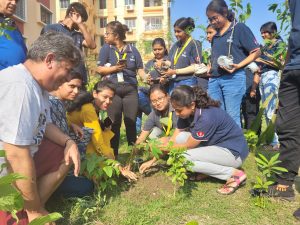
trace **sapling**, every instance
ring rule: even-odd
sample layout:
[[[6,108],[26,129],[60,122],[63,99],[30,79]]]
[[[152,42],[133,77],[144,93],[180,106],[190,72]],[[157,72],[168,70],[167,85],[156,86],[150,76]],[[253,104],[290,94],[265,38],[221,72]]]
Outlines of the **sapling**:
[[[102,193],[105,195],[108,191],[112,190],[113,187],[117,185],[116,178],[120,175],[120,171],[118,167],[118,162],[112,159],[108,159],[103,156],[100,156],[94,153],[93,154],[89,154],[87,155],[85,160],[82,162],[81,167],[81,173],[87,176],[88,178],[93,180],[97,189]]]
[[[266,206],[266,197],[264,193],[266,193],[267,192],[270,185],[274,184],[273,177],[274,174],[280,174],[283,172],[288,172],[285,168],[277,166],[281,161],[278,160],[279,156],[279,152],[273,156],[272,156],[269,161],[264,155],[259,153],[257,157],[255,157],[255,160],[257,164],[258,168],[261,173],[260,176],[256,176],[256,181],[253,187],[253,188],[258,194],[255,201],[255,205],[260,206],[258,207],[265,208]]]
[[[166,174],[171,177],[172,177],[172,182],[174,185],[174,196],[175,196],[177,188],[179,187],[183,187],[188,177],[187,177],[186,173],[191,170],[191,168],[193,165],[193,163],[187,160],[184,155],[186,151],[186,148],[174,148],[172,142],[170,142],[168,148],[169,149],[171,149],[168,154],[169,158],[168,157],[167,163],[170,167]]]

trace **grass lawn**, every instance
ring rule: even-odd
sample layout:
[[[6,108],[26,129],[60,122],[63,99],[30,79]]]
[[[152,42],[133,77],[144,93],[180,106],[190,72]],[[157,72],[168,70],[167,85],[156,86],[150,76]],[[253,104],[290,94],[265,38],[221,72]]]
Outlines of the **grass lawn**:
[[[251,153],[243,167],[247,173],[248,177],[247,185],[238,190],[234,195],[226,196],[219,195],[215,190],[223,183],[214,179],[210,179],[200,182],[188,182],[184,190],[177,192],[175,197],[173,194],[173,186],[169,177],[166,176],[163,170],[154,169],[148,176],[140,176],[138,181],[125,190],[118,186],[118,193],[113,196],[105,206],[96,206],[85,221],[83,211],[87,208],[91,208],[96,201],[94,197],[89,199],[83,203],[78,203],[78,200],[70,200],[52,199],[48,205],[49,210],[53,211],[57,211],[63,214],[64,218],[56,224],[81,224],[130,225],[153,225],[151,224],[168,225],[185,224],[189,221],[194,220],[201,224],[249,224],[274,225],[300,224],[293,218],[292,214],[299,206],[299,196],[297,196],[295,202],[288,202],[277,200],[269,200],[265,209],[260,208],[254,205],[254,198],[250,197],[248,192],[254,182],[257,171],[254,159],[254,155]]]

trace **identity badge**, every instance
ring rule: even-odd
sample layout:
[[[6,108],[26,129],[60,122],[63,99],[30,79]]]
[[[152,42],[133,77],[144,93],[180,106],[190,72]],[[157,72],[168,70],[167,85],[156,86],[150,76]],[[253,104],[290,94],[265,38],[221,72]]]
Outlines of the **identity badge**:
[[[117,75],[117,81],[120,82],[124,82],[124,79],[123,72],[118,72]]]

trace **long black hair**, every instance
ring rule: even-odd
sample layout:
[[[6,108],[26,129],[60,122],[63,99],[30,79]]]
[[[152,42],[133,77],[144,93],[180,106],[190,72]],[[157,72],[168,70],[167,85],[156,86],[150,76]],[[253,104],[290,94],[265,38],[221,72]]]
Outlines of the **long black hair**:
[[[212,0],[208,5],[206,9],[206,15],[209,11],[217,13],[228,19],[230,22],[234,21],[235,15],[233,11],[228,9],[228,7],[225,1],[223,0]]]
[[[84,104],[91,103],[94,101],[94,97],[93,97],[92,93],[84,91],[83,91],[79,93],[79,94],[71,103],[67,105],[66,110],[67,108],[67,112],[79,111]],[[115,94],[116,88],[115,90],[115,86],[111,81],[107,80],[103,80],[105,81],[100,81],[95,84],[93,90],[97,92],[98,93],[106,89],[112,90]]]
[[[171,95],[171,102],[174,102],[177,106],[182,107],[186,107],[190,106],[193,102],[195,102],[196,108],[207,108],[211,106],[215,107],[219,107],[220,106],[220,102],[212,99],[208,96],[207,92],[205,92],[200,86],[192,87],[185,85],[180,85],[174,89]]]

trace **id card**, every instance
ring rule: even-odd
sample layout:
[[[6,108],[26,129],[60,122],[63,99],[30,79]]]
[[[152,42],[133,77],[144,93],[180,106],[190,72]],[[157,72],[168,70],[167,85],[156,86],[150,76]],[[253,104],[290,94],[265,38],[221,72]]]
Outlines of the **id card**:
[[[120,82],[124,82],[124,79],[123,72],[118,72],[117,75],[117,81]]]

